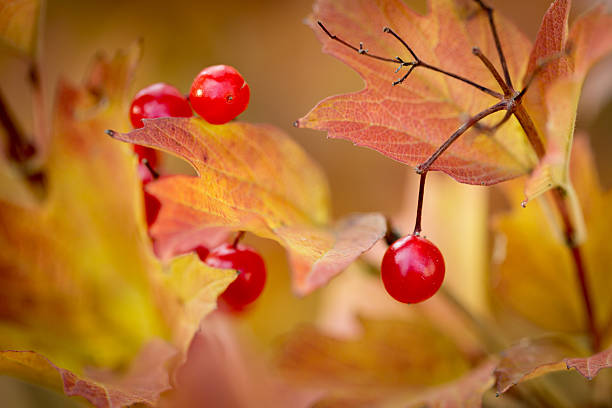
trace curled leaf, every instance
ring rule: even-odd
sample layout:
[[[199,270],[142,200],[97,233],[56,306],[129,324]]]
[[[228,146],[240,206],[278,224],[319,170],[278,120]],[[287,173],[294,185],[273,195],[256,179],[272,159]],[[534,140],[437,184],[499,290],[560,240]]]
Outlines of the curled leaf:
[[[564,358],[583,354],[579,346],[568,337],[550,336],[534,339],[525,339],[501,353],[501,360],[495,369],[496,387],[498,394],[504,393],[512,387],[522,382],[548,373],[565,369]]]
[[[40,354],[32,351],[0,351],[0,371],[23,379],[41,384],[51,388],[62,389],[66,395],[83,397],[97,408],[116,408],[140,404],[150,407],[156,406],[161,393],[171,389],[166,365],[175,354],[176,350],[168,344],[161,341],[153,341],[144,347],[139,356],[135,359],[126,373],[119,376],[115,374],[98,372],[93,375],[81,376],[58,366]]]
[[[297,144],[281,131],[270,126],[235,123],[220,126],[210,125],[198,118],[164,118],[145,121],[145,126],[126,134],[111,132],[111,136],[124,141],[159,148],[184,158],[196,169],[199,177],[183,176],[166,177],[147,185],[147,190],[163,203],[158,217],[150,232],[157,242],[159,251],[164,252],[163,246],[180,235],[195,233],[211,228],[219,228],[248,231],[260,236],[276,240],[288,250],[293,272],[294,290],[300,294],[305,294],[327,282],[383,236],[386,227],[384,218],[378,214],[355,215],[341,221],[334,227],[329,227],[328,190],[326,181],[320,169]]]

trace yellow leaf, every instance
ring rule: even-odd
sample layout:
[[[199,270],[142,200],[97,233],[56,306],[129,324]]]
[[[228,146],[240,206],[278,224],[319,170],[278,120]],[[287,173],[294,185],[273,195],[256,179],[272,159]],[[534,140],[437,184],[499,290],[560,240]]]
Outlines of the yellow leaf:
[[[219,126],[211,125],[199,118],[163,118],[144,121],[145,127],[125,134],[109,131],[110,135],[120,140],[159,148],[184,158],[196,169],[199,177],[183,176],[164,177],[147,185],[147,190],[162,202],[160,213],[150,231],[161,254],[167,252],[163,247],[176,244],[176,236],[183,236],[186,232],[218,227],[251,232],[262,237],[276,240],[288,250],[292,268],[294,290],[299,294],[306,294],[327,282],[382,237],[386,229],[385,219],[379,214],[357,214],[340,221],[334,226],[329,225],[328,188],[322,171],[295,142],[278,129],[270,126],[233,123]]]

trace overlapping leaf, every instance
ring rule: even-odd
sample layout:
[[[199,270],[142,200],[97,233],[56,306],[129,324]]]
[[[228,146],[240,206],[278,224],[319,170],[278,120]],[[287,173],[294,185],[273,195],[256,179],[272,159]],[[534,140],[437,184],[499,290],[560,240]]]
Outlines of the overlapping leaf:
[[[497,361],[493,359],[486,361],[459,379],[444,385],[433,388],[412,399],[407,407],[421,407],[424,405],[431,408],[441,407],[450,408],[478,408],[482,406],[482,401],[484,393],[491,388],[494,382],[493,371]]]
[[[141,185],[136,172],[136,160],[128,146],[119,144],[104,136],[103,129],[126,122],[125,97],[140,52],[136,48],[125,54],[119,54],[111,61],[101,57],[96,61],[84,87],[74,87],[63,83],[59,85],[51,148],[46,167],[47,187],[45,200],[0,200],[0,312],[0,350],[12,350],[3,354],[3,367],[10,375],[17,366],[21,375],[55,387],[63,382],[64,390],[71,395],[82,395],[98,406],[119,406],[138,401],[151,404],[167,386],[168,369],[163,365],[170,355],[159,350],[156,370],[163,371],[166,379],[147,377],[152,368],[131,373],[127,382],[115,382],[115,377],[107,375],[102,379],[83,373],[86,367],[113,369],[127,365],[148,342],[157,337],[171,338],[173,353],[186,348],[200,319],[215,306],[216,298],[235,277],[235,271],[210,269],[193,254],[174,260],[165,271],[152,252],[144,221]],[[1,186],[6,189],[24,182],[12,173],[13,184]],[[0,197],[10,197],[9,193],[3,192]],[[11,167],[0,166],[2,171]],[[30,350],[29,354],[17,350]]]
[[[586,328],[586,316],[573,260],[564,242],[556,238],[546,224],[548,214],[542,206],[534,204],[501,217],[496,222],[499,246],[496,252],[501,255],[493,266],[492,288],[495,298],[521,315],[545,329],[569,332],[584,332]],[[607,327],[612,315],[612,300],[609,295],[612,288],[612,278],[608,272],[612,266],[612,254],[609,250],[609,232],[612,228],[612,196],[610,192],[602,192],[595,173],[592,157],[584,140],[576,140],[572,163],[572,178],[586,218],[586,225],[589,233],[581,248],[589,286],[593,299],[596,324],[601,328]]]
[[[530,379],[552,372],[567,369],[563,359],[585,354],[576,342],[567,337],[553,336],[548,336],[536,339],[525,339],[503,352],[501,360],[495,369],[496,387],[499,394],[504,393],[513,386]]]
[[[95,373],[91,375],[80,376],[68,370],[59,367],[40,354],[32,351],[0,351],[0,372],[53,388],[63,389],[65,395],[83,397],[93,405],[100,408],[115,408],[140,404],[151,407],[155,406],[161,392],[171,389],[167,369],[167,363],[176,353],[175,348],[166,343],[159,341],[153,341],[144,348],[141,353],[132,363],[129,371],[123,375],[118,375],[114,373]]]
[[[198,177],[184,176],[165,177],[148,185],[147,190],[159,199],[163,206],[151,231],[161,253],[168,242],[176,243],[176,237],[192,231],[196,232],[206,228],[217,227],[248,231],[263,237],[276,240],[287,248],[293,271],[294,290],[300,294],[305,294],[325,283],[381,238],[386,228],[384,218],[378,214],[364,214],[350,216],[331,228],[328,224],[328,191],[326,181],[320,169],[300,147],[279,130],[270,126],[235,123],[219,126],[210,125],[198,118],[164,118],[145,121],[145,126],[126,134],[111,132],[113,137],[125,141],[159,148],[186,159],[198,172]]]
[[[538,74],[531,88],[526,95],[525,104],[541,134],[546,137],[546,154],[530,177],[525,188],[526,199],[531,199],[552,188],[560,186],[571,193],[572,189],[569,178],[569,163],[574,131],[577,108],[583,82],[590,68],[601,58],[612,50],[612,15],[606,13],[603,5],[594,8],[578,18],[568,32],[568,20],[571,0],[557,0],[551,6],[544,17],[529,62],[528,75],[533,71],[538,63],[546,62],[544,69]]]
[[[297,382],[310,387],[320,388],[327,391],[327,398],[349,398],[356,401],[406,401],[408,396],[425,387],[440,384],[457,378],[469,369],[469,364],[452,340],[424,320],[416,319],[412,321],[388,320],[362,320],[363,333],[355,339],[340,339],[331,337],[312,327],[305,327],[297,330],[290,334],[279,351],[279,365],[286,374]]]
[[[33,51],[35,46],[37,26],[41,4],[39,0],[2,0],[0,3],[0,39],[6,43],[27,54]]]
[[[361,42],[371,53],[391,58],[399,56],[406,61],[412,60],[407,50],[392,36],[382,33],[382,28],[388,26],[397,32],[423,61],[463,76],[492,89],[498,89],[493,77],[471,52],[472,47],[477,46],[494,61],[496,52],[486,16],[474,1],[456,0],[429,0],[429,13],[422,17],[398,0],[366,1],[322,0],[316,3],[313,15],[307,20],[322,43],[324,51],[340,59],[357,71],[366,83],[366,89],[356,93],[331,97],[321,102],[307,115],[298,121],[298,126],[326,130],[330,137],[347,139],[358,145],[367,146],[403,163],[415,165],[425,161],[462,123],[466,116],[471,116],[494,103],[495,99],[464,83],[418,67],[403,84],[391,86],[404,72],[394,73],[395,65],[368,58],[333,41],[317,26],[317,20],[321,20],[332,33],[354,44]],[[533,163],[533,157],[518,123],[512,119],[493,135],[471,131],[456,142],[431,168],[444,171],[460,182],[475,184],[493,184],[525,173]],[[496,13],[502,44],[506,52],[511,76],[516,79],[524,75],[531,43],[509,22]],[[494,116],[484,123],[496,123],[501,117]]]

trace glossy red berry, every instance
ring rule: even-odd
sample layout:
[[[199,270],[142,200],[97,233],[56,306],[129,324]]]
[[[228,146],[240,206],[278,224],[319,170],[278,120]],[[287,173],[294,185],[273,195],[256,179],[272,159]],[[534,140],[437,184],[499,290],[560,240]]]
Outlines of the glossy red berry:
[[[161,202],[154,196],[149,193],[143,189],[143,198],[145,210],[145,215],[148,228],[154,223],[158,215],[161,208]],[[142,163],[138,163],[138,173],[142,183],[143,187],[147,184],[155,179],[155,177],[151,172],[148,167]]]
[[[211,124],[221,124],[226,123],[233,119],[245,110],[249,102],[250,94],[249,86],[237,70],[230,66],[224,65],[216,65],[204,69],[198,74],[193,82],[189,96],[189,100],[195,112]]]
[[[206,258],[206,263],[210,266],[223,269],[234,269],[239,271],[239,275],[220,296],[220,300],[236,311],[240,311],[258,298],[264,288],[266,280],[266,271],[264,262],[260,255],[251,248],[239,244],[235,247],[231,244],[223,244],[210,252]]]
[[[425,238],[413,235],[408,235],[399,239],[388,248],[382,260],[381,273],[382,280],[386,290],[395,299],[404,303],[417,303],[428,299],[436,293],[444,280],[445,270],[445,264],[442,254],[436,246]]]
[[[140,90],[135,96],[130,107],[130,119],[134,128],[140,128],[144,126],[142,119],[151,119],[163,117],[191,117],[193,114],[188,100],[180,93],[178,89],[170,85],[163,83],[156,83]]]

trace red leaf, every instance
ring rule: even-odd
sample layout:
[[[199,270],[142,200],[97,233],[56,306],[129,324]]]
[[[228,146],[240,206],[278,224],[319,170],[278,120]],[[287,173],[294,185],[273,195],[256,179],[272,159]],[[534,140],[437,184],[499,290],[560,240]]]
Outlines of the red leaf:
[[[391,84],[406,71],[394,73],[395,65],[365,57],[331,39],[317,26],[317,20],[322,21],[330,31],[344,40],[357,44],[361,41],[371,53],[390,58],[398,55],[406,61],[412,60],[404,47],[392,37],[379,31],[387,25],[398,33],[424,61],[463,76],[495,90],[498,86],[491,75],[470,51],[476,45],[493,60],[496,51],[485,15],[474,1],[430,1],[430,12],[424,16],[419,15],[397,0],[371,1],[321,0],[315,6],[314,13],[308,21],[322,43],[324,51],[340,59],[355,69],[366,82],[366,88],[360,92],[326,98],[298,122],[299,126],[328,131],[329,137],[347,139],[358,145],[372,148],[398,161],[412,165],[423,163],[463,122],[465,116],[471,116],[493,104],[495,99],[464,83],[418,67],[406,81],[396,87]],[[431,169],[444,171],[460,182],[472,184],[492,184],[524,174],[530,166],[532,157],[524,136],[517,123],[511,120],[491,137],[471,129],[437,160]],[[529,41],[511,24],[500,15],[496,14],[502,44],[505,48],[511,77],[522,78],[530,47]],[[502,118],[493,115],[492,123]]]
[[[612,347],[605,350],[588,358],[573,358],[565,360],[568,369],[574,368],[585,377],[590,380],[594,378],[598,374],[601,369],[612,367]]]

